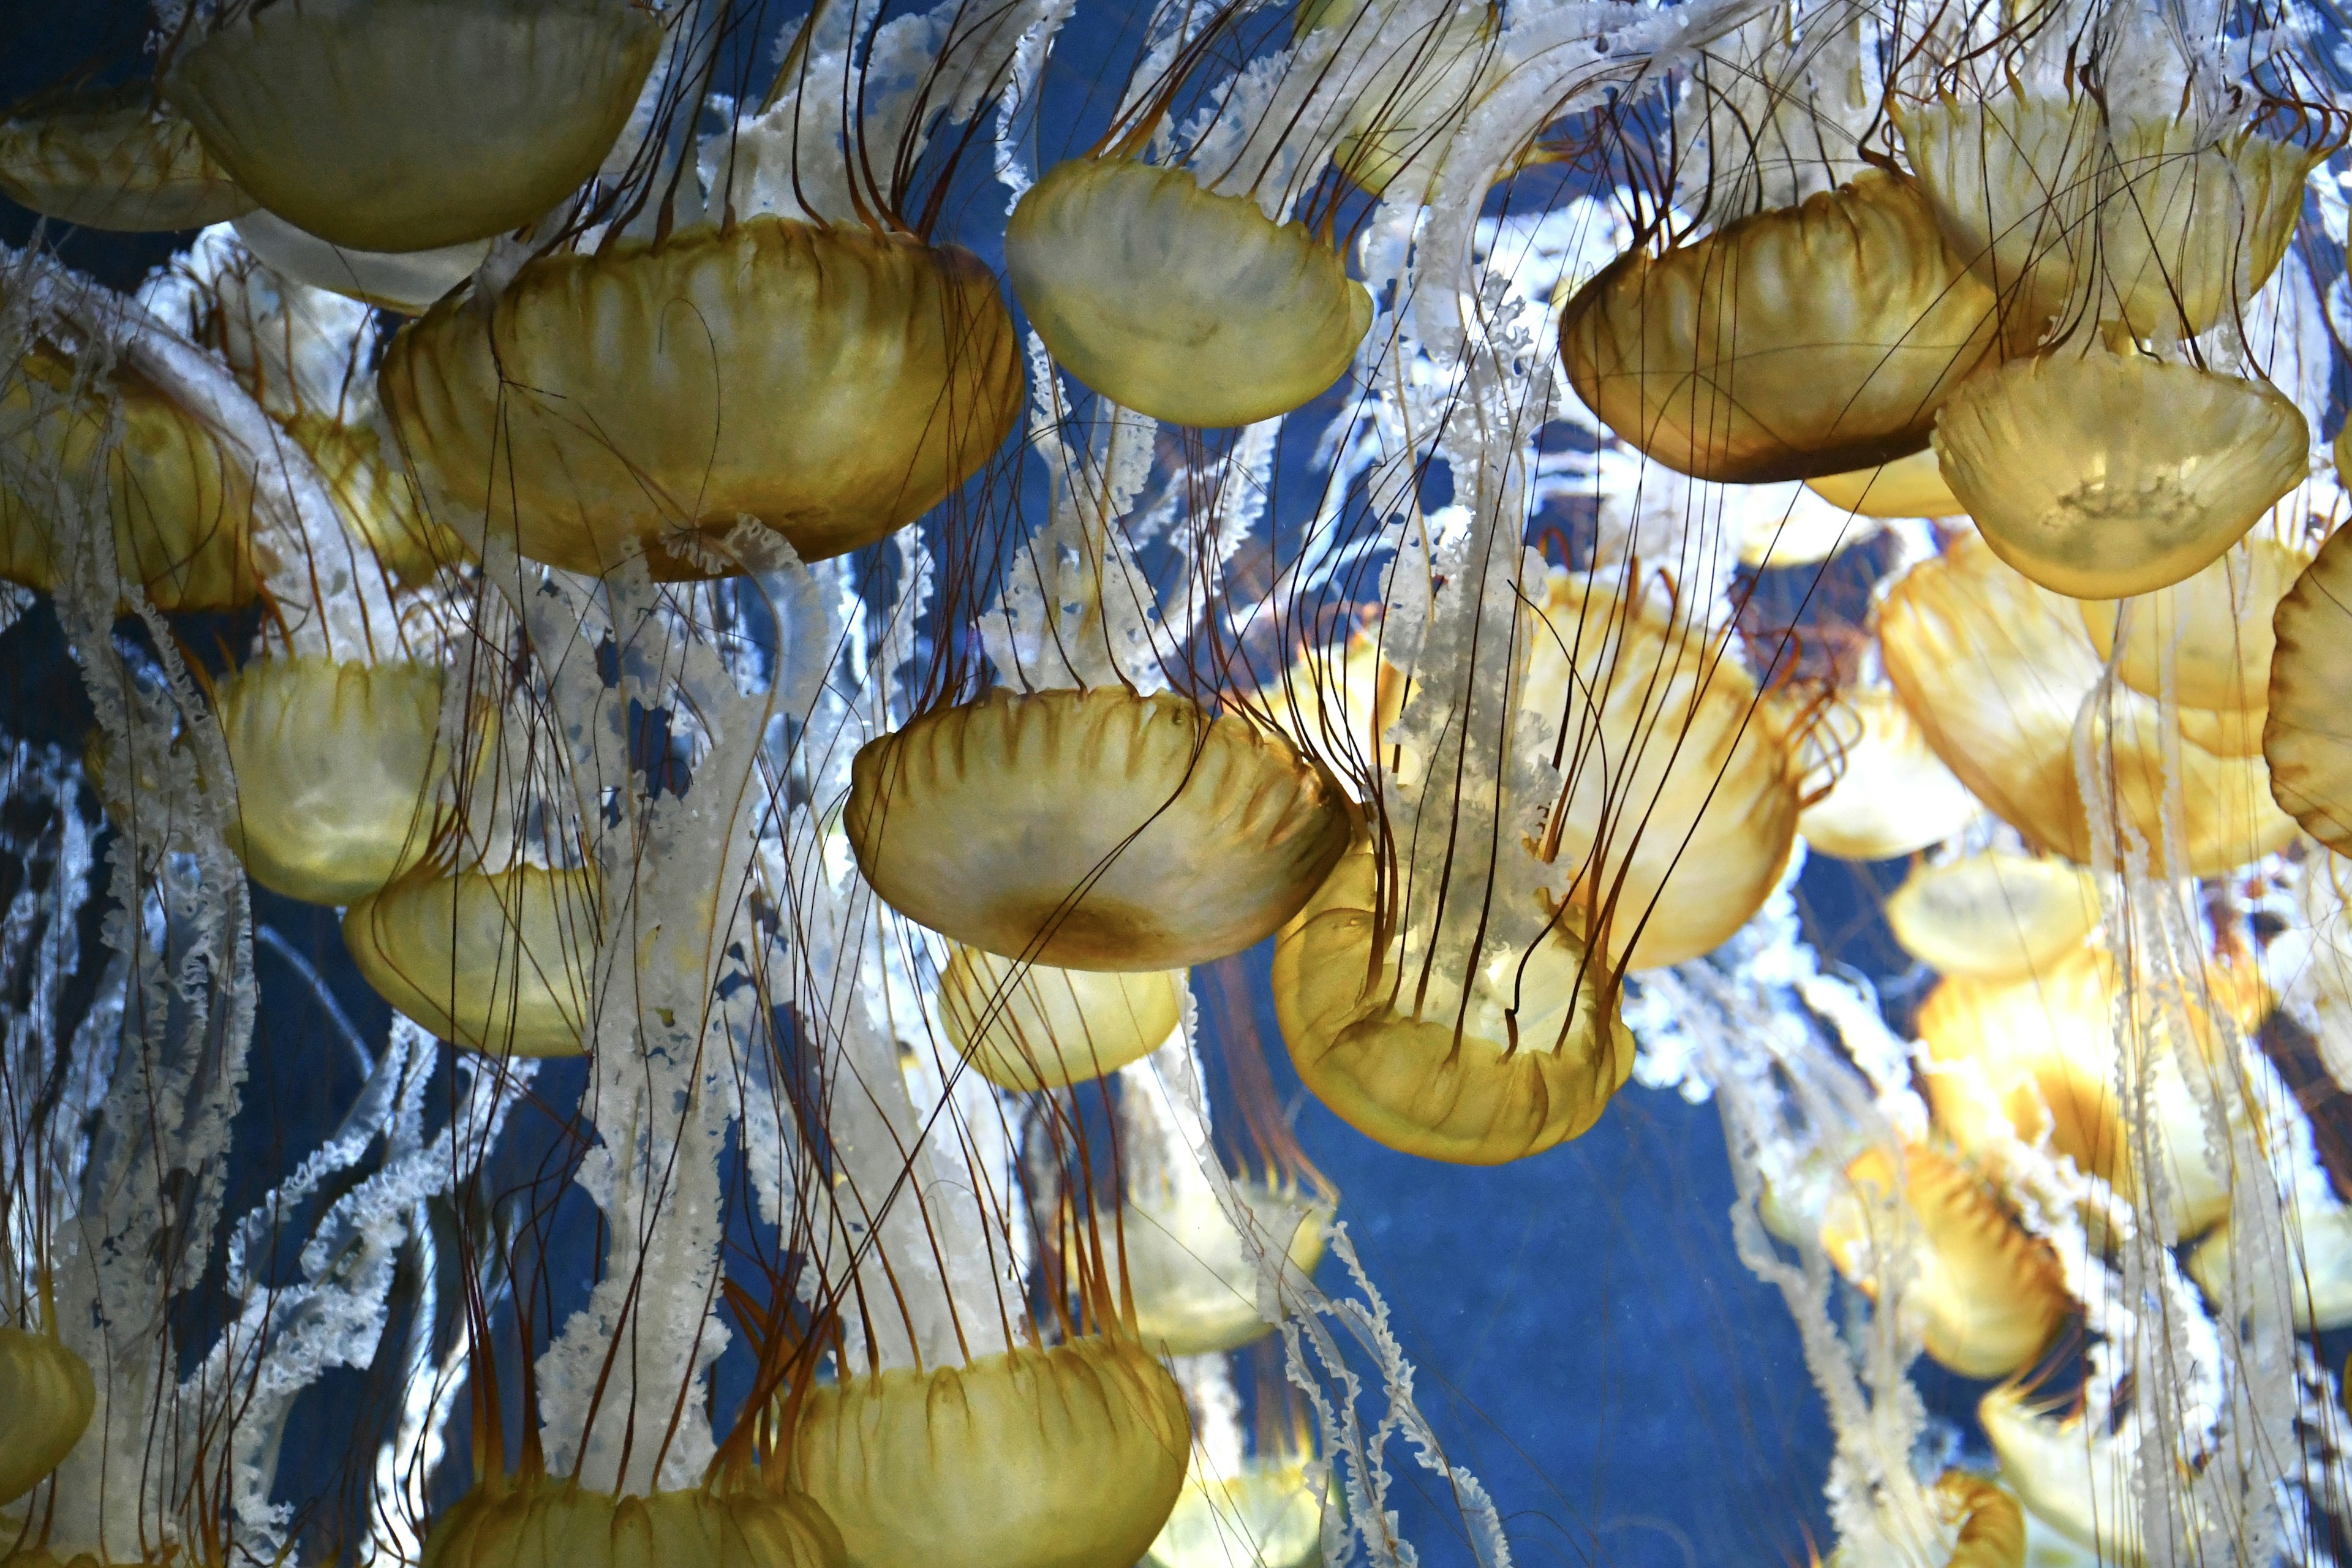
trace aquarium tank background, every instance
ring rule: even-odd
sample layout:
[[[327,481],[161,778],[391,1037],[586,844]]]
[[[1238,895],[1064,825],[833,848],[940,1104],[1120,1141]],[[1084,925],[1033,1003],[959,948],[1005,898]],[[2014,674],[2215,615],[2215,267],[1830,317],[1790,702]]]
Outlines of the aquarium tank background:
[[[2352,1339],[2352,545],[2344,545],[2346,22],[2327,3],[1184,0],[16,0],[0,30],[0,1560],[25,1568],[419,1562],[438,1568],[1296,1568],[1307,1563],[2333,1564],[2352,1552],[2343,1377]]]

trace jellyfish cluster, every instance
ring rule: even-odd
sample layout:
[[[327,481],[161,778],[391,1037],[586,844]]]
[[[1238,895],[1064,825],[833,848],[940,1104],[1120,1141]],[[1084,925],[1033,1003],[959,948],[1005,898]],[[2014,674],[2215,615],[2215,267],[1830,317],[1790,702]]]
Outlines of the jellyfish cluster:
[[[2345,484],[2352,23],[2301,0],[121,0],[128,23],[0,113],[0,185],[28,237],[0,258],[1,646],[53,650],[0,713],[0,1568],[1245,1568],[1520,1562],[1536,1554],[1447,1426],[1349,1229],[1378,1223],[1301,1142],[1302,1107],[1414,1172],[1551,1161],[1648,1095],[1713,1106],[1734,1204],[1689,1207],[1776,1304],[1825,1433],[1805,1550],[1843,1568],[2351,1561],[2352,1062],[2352,494]]]

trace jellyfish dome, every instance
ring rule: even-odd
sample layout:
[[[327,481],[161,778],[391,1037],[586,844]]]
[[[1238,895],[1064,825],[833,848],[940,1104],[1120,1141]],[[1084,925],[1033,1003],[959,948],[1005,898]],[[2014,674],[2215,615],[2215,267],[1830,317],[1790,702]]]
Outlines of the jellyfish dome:
[[[2342,714],[2348,650],[2352,650],[2352,544],[2341,530],[2328,540],[2277,605],[2273,623],[2276,641],[2268,686],[2268,716],[2262,740],[2275,802],[2314,837],[2339,854],[2352,852],[2352,740],[2347,740]]]
[[[943,1026],[953,1046],[992,1083],[1014,1091],[1060,1087],[1100,1078],[1158,1049],[1180,1024],[1181,975],[1163,971],[1107,972],[1026,964],[958,943],[940,976],[940,1005]]]
[[[635,1568],[655,1563],[669,1568],[843,1568],[846,1562],[839,1535],[824,1514],[805,1499],[775,1489],[688,1489],[621,1496],[581,1487],[576,1480],[527,1475],[486,1478],[438,1518],[423,1547],[422,1563],[431,1568]]]
[[[537,1057],[575,1055],[583,1047],[598,910],[593,873],[520,863],[503,870],[447,870],[427,858],[389,884],[352,901],[341,922],[346,944],[362,974],[393,1006],[436,1035],[485,1054]]]
[[[79,1440],[95,1409],[96,1390],[89,1366],[54,1335],[0,1326],[0,1407],[9,1412],[5,1430],[0,1430],[0,1506],[16,1501],[58,1465]]]
[[[192,125],[157,103],[152,85],[141,83],[100,92],[47,95],[16,105],[0,122],[0,191],[26,207],[64,223],[101,230],[143,232],[190,229],[228,220],[250,211],[256,203],[204,150]]]

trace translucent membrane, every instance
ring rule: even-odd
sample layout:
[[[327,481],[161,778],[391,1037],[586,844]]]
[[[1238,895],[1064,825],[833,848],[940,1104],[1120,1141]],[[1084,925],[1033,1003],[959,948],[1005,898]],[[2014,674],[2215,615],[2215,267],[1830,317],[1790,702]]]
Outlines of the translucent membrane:
[[[1980,100],[1947,98],[1925,106],[1898,105],[1894,114],[1908,159],[1952,247],[1980,281],[1999,293],[2006,309],[2020,319],[2029,342],[2066,309],[2078,258],[2094,249],[2097,162],[2105,130],[2095,107],[2058,98],[2010,94]]]
[[[1302,1082],[1340,1118],[1379,1142],[1409,1153],[1460,1163],[1495,1164],[1538,1153],[1590,1129],[1631,1073],[1634,1049],[1604,969],[1560,920],[1525,958],[1488,947],[1463,987],[1464,960],[1425,963],[1426,933],[1398,931],[1394,910],[1385,929],[1375,916],[1375,857],[1363,847],[1351,853],[1307,912],[1277,937],[1271,982],[1283,1036]]]
[[[568,196],[596,170],[626,121],[662,42],[662,28],[651,12],[621,0],[349,0],[249,8],[177,56],[164,87],[173,104],[194,122],[207,149],[265,207],[340,247],[383,252],[417,251],[486,237],[529,224]]]
[[[726,532],[746,513],[782,533],[804,561],[831,557],[872,542],[926,511],[975,471],[1002,443],[1019,413],[1023,387],[1012,324],[989,270],[967,252],[898,236],[759,216],[725,229],[694,226],[657,243],[623,241],[604,254],[556,254],[526,265],[484,320],[466,294],[446,300],[393,341],[381,378],[384,402],[437,514],[470,528],[482,518],[516,531],[523,555],[571,570],[598,573],[643,553],[659,576],[704,576],[706,570],[661,548],[661,538],[680,528]]]
[[[422,1552],[423,1568],[844,1568],[841,1537],[819,1510],[803,1498],[777,1491],[659,1490],[649,1496],[619,1496],[583,1489],[566,1479],[490,1477],[436,1519]]]
[[[1885,1149],[1871,1149],[1848,1164],[1846,1189],[1832,1194],[1824,1215],[1821,1243],[1842,1273],[1875,1299],[1878,1271],[1904,1248],[1906,1228],[1878,1232],[1879,1205],[1898,1195],[1915,1223],[1905,1301],[1918,1316],[1924,1348],[1937,1362],[1967,1377],[2003,1377],[2033,1363],[2054,1339],[2070,1306],[2058,1260],[2046,1244],[2030,1237],[1970,1169],[1927,1147],[1906,1149],[1899,1167]]]
[[[1895,858],[1941,842],[1960,831],[1979,811],[1973,796],[1936,754],[1892,689],[1864,686],[1843,693],[1822,714],[1799,745],[1799,762],[1805,767],[1804,786],[1808,794],[1838,770],[1825,795],[1802,809],[1798,826],[1811,848],[1835,858],[1858,860]]]
[[[435,744],[443,684],[439,669],[416,664],[339,664],[324,657],[250,661],[220,685],[217,703],[237,786],[238,810],[228,837],[256,882],[312,904],[343,905],[382,888],[424,856],[433,829],[430,791],[442,762]]]
[[[1347,273],[1336,252],[1297,222],[1276,225],[1251,197],[1212,195],[1187,172],[1123,160],[1078,159],[1059,163],[1023,196],[1006,229],[1006,265],[1015,293],[1053,356],[1086,385],[1124,405],[1172,423],[1210,427],[1246,424],[1291,411],[1328,388],[1347,371],[1370,321],[1370,297]]]
[[[2352,722],[2347,722],[2347,693],[2352,693],[2352,531],[2340,530],[2330,538],[2279,605],[2273,622],[2276,644],[2270,672],[2268,721],[2262,734],[2275,801],[2316,839],[2339,854],[2352,854]]]
[[[1214,1191],[1188,1184],[1174,1189],[1129,1198],[1119,1229],[1140,1340],[1163,1354],[1186,1355],[1234,1350],[1273,1331],[1257,1309],[1259,1263],[1255,1249],[1228,1217]],[[1285,1249],[1280,1269],[1288,1283],[1309,1279],[1323,1252],[1323,1209],[1291,1192],[1238,1181],[1234,1188],[1263,1232]],[[1107,1238],[1114,1232],[1107,1215],[1098,1226]]]
[[[1192,1424],[1181,1389],[1152,1354],[1124,1338],[1089,1336],[1043,1350],[1020,1349],[929,1372],[902,1368],[810,1388],[792,1438],[790,1479],[833,1520],[856,1568],[1129,1568],[1141,1558],[1171,1513],[1184,1479]]]
[[[2352,1210],[2289,1199],[2294,1205],[2293,1223],[2284,1235],[2285,1278],[2297,1327],[2306,1332],[2335,1331],[2352,1326]],[[2231,1226],[2226,1217],[2194,1248],[2188,1260],[2188,1270],[2218,1311],[2225,1309],[2237,1258]],[[2249,1289],[2250,1297],[2273,1289],[2271,1281],[2258,1281]]]
[[[1963,514],[1966,510],[1944,481],[1936,454],[1929,448],[1874,467],[1808,479],[1805,485],[1831,503],[1861,516],[1878,518],[1947,517]]]
[[[2267,707],[2275,609],[2306,565],[2305,557],[2273,539],[2248,538],[2189,578],[2142,599],[2134,607],[2117,676],[2135,689],[2155,698],[2162,695],[2165,653],[2171,653],[2176,699],[2184,708],[2256,713]],[[2120,601],[2086,600],[2081,605],[2085,627],[2100,658],[2112,657],[2122,607]]]
[[[1024,1091],[1093,1080],[1149,1054],[1167,1041],[1181,1019],[1182,975],[1167,972],[1107,973],[1027,964],[958,943],[941,974],[939,1000],[945,1032],[967,1061],[999,1088]]]
[[[1248,1460],[1241,1475],[1215,1479],[1189,1475],[1174,1509],[1148,1556],[1149,1568],[1303,1568],[1318,1558],[1324,1502],[1318,1489],[1308,1482],[1303,1460]]]
[[[395,1008],[440,1037],[479,1052],[540,1057],[578,1054],[583,1047],[599,907],[591,872],[520,866],[499,872],[450,872],[427,862],[349,906],[342,922],[346,943],[363,977]]]
[[[2133,1486],[2133,1467],[2116,1449],[2116,1437],[2086,1429],[2081,1412],[2059,1420],[2051,1409],[2027,1405],[2028,1394],[2016,1384],[2004,1384],[1989,1391],[1979,1403],[1979,1421],[2000,1465],[2000,1478],[2034,1516],[2078,1544],[2096,1550],[2102,1563],[2134,1568],[2143,1563],[2139,1501]]]
[[[1885,914],[1894,935],[1906,952],[1943,974],[1989,981],[2021,981],[2045,970],[2080,945],[2099,922],[2101,907],[2092,874],[2068,864],[1990,851],[1948,864],[1916,868],[1887,904]]]
[[[998,688],[977,702],[929,711],[860,749],[844,824],[863,870],[881,897],[900,912],[956,940],[997,953],[1068,968],[1143,971],[1191,966],[1240,951],[1270,934],[1304,904],[1347,847],[1349,827],[1338,791],[1321,766],[1235,714],[1215,718],[1173,693],[1142,697],[1122,689],[1014,693]]]
[[[0,124],[0,190],[21,205],[65,224],[107,231],[153,232],[194,229],[233,218],[253,208],[254,201],[205,153],[191,124],[154,102],[151,86],[140,83],[98,92],[49,95],[16,106]]]
[[[1956,390],[1937,418],[1934,439],[1945,478],[2000,559],[2046,588],[2085,600],[2148,594],[2180,582],[2216,560],[2309,472],[2310,429],[2293,402],[2266,383],[2096,347],[2012,361]]]
[[[81,491],[100,484],[112,521],[117,566],[124,578],[142,584],[159,608],[170,611],[236,608],[252,601],[258,588],[251,553],[253,494],[250,473],[194,421],[133,369],[118,363],[111,373],[110,396],[95,386],[74,393],[72,362],[47,344],[37,344],[0,386],[0,439],[27,472]],[[58,557],[55,497],[43,486],[15,489],[0,481],[0,576],[47,592],[70,565]],[[111,410],[121,417],[121,439],[100,463]]]
[[[373,552],[383,569],[402,585],[412,586],[429,581],[442,567],[468,564],[474,554],[459,535],[425,511],[412,484],[386,461],[378,434],[370,426],[351,425],[311,414],[301,414],[286,421],[287,433],[310,455],[340,515]]]
[[[0,1423],[0,1506],[25,1495],[61,1462],[79,1440],[96,1406],[93,1374],[82,1359],[48,1334],[0,1326],[0,1408],[6,1415]],[[0,1526],[14,1534],[14,1526]]]
[[[488,241],[467,241],[427,250],[387,254],[336,246],[262,210],[236,218],[236,232],[249,251],[268,267],[298,281],[403,315],[420,316],[478,268],[488,255]]]
[[[1617,900],[1609,926],[1613,954],[1635,970],[1675,963],[1719,946],[1761,906],[1788,864],[1800,811],[1800,765],[1779,706],[1760,701],[1754,683],[1704,626],[1670,622],[1567,573],[1553,576],[1543,612],[1549,629],[1536,631],[1521,702],[1565,737],[1560,765],[1570,780],[1564,809],[1555,812],[1560,864],[1599,864],[1581,875],[1577,896],[1591,900]]]
[[[2035,844],[2082,863],[2092,860],[2092,840],[2075,759],[2075,720],[2100,680],[2102,665],[2084,631],[2079,609],[2007,568],[1974,534],[1957,541],[1945,555],[1916,565],[1894,584],[1879,608],[1879,633],[1886,673],[1938,755],[1986,805]],[[2184,860],[2170,875],[2216,876],[2273,852],[2293,837],[2294,822],[2273,805],[2262,758],[2216,752],[2182,729],[2168,735],[2158,703],[2118,683],[2094,709],[2093,759],[2103,770],[2111,758],[2119,818],[2149,844],[2153,867],[2170,863],[2160,816],[2168,749],[2177,742]]]
[[[1561,354],[1578,395],[1619,436],[1669,468],[1704,479],[1748,484],[1841,474],[1915,453],[1926,445],[1939,405],[1996,347],[1995,298],[1946,246],[1926,198],[1908,179],[1870,169],[1846,186],[1730,223],[1708,237],[1657,256],[1632,250],[1571,298],[1560,321]]]

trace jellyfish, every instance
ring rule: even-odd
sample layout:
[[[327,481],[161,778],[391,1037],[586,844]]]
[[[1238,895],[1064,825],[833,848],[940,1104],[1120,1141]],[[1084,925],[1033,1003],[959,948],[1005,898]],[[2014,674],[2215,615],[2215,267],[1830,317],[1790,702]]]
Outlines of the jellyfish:
[[[715,1568],[839,1568],[845,1561],[839,1535],[821,1511],[803,1498],[771,1489],[663,1490],[645,1496],[603,1493],[542,1476],[490,1479],[438,1517],[424,1546],[423,1563],[436,1568],[622,1568],[625,1564],[689,1562]]]
[[[1454,129],[1506,74],[1492,5],[1454,8],[1392,42],[1384,37],[1371,43],[1360,68],[1348,70],[1340,89],[1343,134],[1331,150],[1332,163],[1354,184],[1381,196],[1409,170],[1423,176],[1434,172]],[[1359,42],[1381,33],[1397,7],[1367,6],[1358,0],[1315,0],[1300,6],[1293,21],[1294,37],[1303,39],[1320,29],[1345,45],[1354,34]]]
[[[2133,609],[2127,629],[2122,624],[2123,605],[2114,601],[2084,600],[2082,616],[2100,658],[2115,658],[2119,631],[2125,652],[2116,660],[2118,678],[2147,696],[2162,698],[2168,650],[2177,701],[2184,710],[2258,714],[2267,709],[2275,608],[2307,565],[2306,556],[2275,539],[2249,537],[2196,574]],[[2184,731],[2194,722],[2184,711]]]
[[[89,1365],[58,1338],[54,1326],[54,1298],[45,1300],[46,1330],[37,1331],[0,1326],[0,1405],[9,1412],[5,1433],[0,1436],[0,1507],[16,1501],[57,1468],[80,1439],[95,1408],[96,1394]]]
[[[1944,480],[1937,458],[1931,447],[1867,468],[1807,478],[1806,486],[1829,502],[1861,516],[1875,518],[1951,517],[1965,514],[1966,509]]]
[[[1889,928],[1906,952],[1942,974],[1994,982],[2027,981],[2079,947],[2101,921],[2097,882],[2089,871],[2059,861],[1990,849],[1940,864],[1920,864],[1910,872],[1885,908]]]
[[[2065,1537],[2096,1552],[2100,1561],[2135,1568],[2145,1560],[2140,1513],[2132,1485],[2137,1456],[2127,1457],[2116,1434],[2089,1428],[2081,1410],[2056,1420],[2054,1408],[2029,1404],[2025,1391],[2012,1383],[1989,1391],[1979,1403],[1979,1420],[2000,1464],[2001,1476],[2029,1510]]]
[[[1306,1568],[1321,1552],[1324,1501],[1307,1473],[1305,1464],[1296,1458],[1251,1458],[1238,1475],[1214,1479],[1190,1475],[1165,1527],[1150,1549],[1147,1568]]]
[[[404,316],[420,316],[477,271],[488,258],[491,246],[485,240],[464,241],[424,250],[390,252],[367,251],[332,244],[303,231],[264,209],[234,219],[235,232],[252,254],[275,270],[305,284]]]
[[[194,228],[235,218],[252,209],[256,203],[203,148],[192,124],[159,102],[152,83],[135,83],[100,91],[68,90],[38,96],[16,105],[0,122],[0,192],[34,211],[64,223],[101,230],[152,232]]]
[[[389,883],[351,901],[341,922],[345,942],[362,975],[391,1005],[435,1034],[490,1056],[561,1057],[580,1052],[590,1011],[589,971],[599,907],[593,871],[517,862],[501,868],[444,866],[427,855]]]
[[[944,1029],[960,1052],[991,1082],[1013,1091],[1055,1088],[1101,1078],[1157,1049],[1179,1025],[1182,974],[1165,971],[1107,972],[1025,964],[978,948],[957,944],[940,977],[940,1007]]]
[[[1934,752],[1894,689],[1883,684],[1868,684],[1837,693],[1825,710],[1800,733],[1799,756],[1808,784],[1827,775],[1826,785],[1814,784],[1798,817],[1798,830],[1810,848],[1843,859],[1874,860],[1905,856],[1953,837],[1979,813],[1975,798]]]
[[[2269,668],[2268,715],[2261,741],[2276,804],[2316,840],[2339,854],[2352,852],[2352,749],[2343,741],[2340,715],[2347,595],[2352,586],[2352,548],[2342,531],[2327,541],[2279,603],[2273,622],[2276,647]]]

